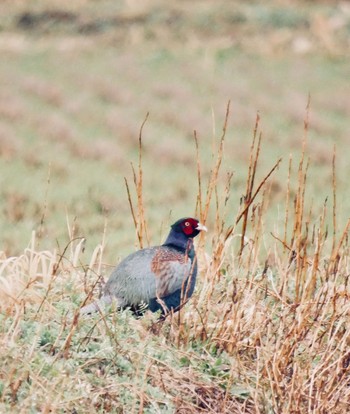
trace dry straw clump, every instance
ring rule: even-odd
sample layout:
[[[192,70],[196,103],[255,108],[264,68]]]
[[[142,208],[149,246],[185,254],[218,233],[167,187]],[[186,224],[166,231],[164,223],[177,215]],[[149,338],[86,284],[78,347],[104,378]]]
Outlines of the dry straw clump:
[[[332,207],[328,213],[327,203],[311,209],[307,200],[307,175],[309,164],[306,154],[307,119],[302,153],[295,172],[292,157],[289,163],[283,226],[273,231],[265,229],[264,216],[270,206],[270,178],[280,166],[280,159],[258,180],[259,155],[262,148],[257,120],[251,147],[245,192],[235,220],[229,220],[231,174],[227,174],[227,184],[222,188],[218,185],[229,109],[207,185],[204,184],[197,140],[197,162],[198,182],[197,213],[202,223],[211,220],[212,245],[200,238],[197,250],[202,271],[195,297],[177,313],[159,321],[154,313],[137,320],[128,310],[81,319],[78,311],[92,296],[103,281],[103,243],[97,247],[88,264],[83,266],[84,240],[72,240],[63,252],[42,252],[35,250],[35,236],[22,256],[13,258],[1,256],[0,265],[0,339],[2,348],[0,370],[0,412],[143,413],[343,413],[350,411],[349,290],[348,281],[349,273],[348,223],[343,230],[337,221],[335,159],[333,155],[333,172]],[[141,246],[149,242],[142,188],[142,145],[140,132],[140,154],[138,168],[132,169],[137,198],[135,204],[130,186],[126,183],[138,241]]]

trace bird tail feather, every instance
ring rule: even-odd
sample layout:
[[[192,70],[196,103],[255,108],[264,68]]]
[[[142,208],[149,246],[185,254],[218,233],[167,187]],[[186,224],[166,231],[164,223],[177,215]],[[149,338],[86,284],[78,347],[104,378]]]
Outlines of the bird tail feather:
[[[107,306],[113,304],[117,307],[117,308],[122,306],[122,301],[117,298],[113,297],[113,299],[110,295],[106,295],[104,296],[103,296],[98,300],[91,303],[85,306],[80,309],[80,315],[90,315],[96,312],[101,312],[105,311]]]

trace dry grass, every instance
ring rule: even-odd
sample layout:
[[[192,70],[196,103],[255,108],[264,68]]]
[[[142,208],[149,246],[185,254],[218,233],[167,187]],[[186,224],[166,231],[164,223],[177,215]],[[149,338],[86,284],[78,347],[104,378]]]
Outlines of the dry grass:
[[[234,222],[227,221],[227,212],[234,207],[230,205],[231,174],[227,175],[225,186],[219,185],[229,111],[228,107],[222,135],[214,146],[210,178],[203,177],[198,139],[196,134],[198,183],[197,209],[202,221],[212,214],[216,217],[209,234],[211,241],[200,240],[198,246],[201,274],[195,296],[180,312],[159,322],[153,313],[137,320],[127,311],[85,319],[79,318],[79,309],[98,289],[107,271],[103,264],[104,240],[94,251],[88,264],[83,264],[84,239],[74,239],[74,229],[70,229],[71,241],[64,251],[37,251],[34,233],[29,247],[18,257],[1,256],[0,267],[1,340],[0,411],[25,412],[198,413],[344,413],[349,411],[350,392],[349,383],[349,270],[348,223],[343,230],[337,222],[336,156],[333,157],[333,190],[332,203],[311,206],[307,200],[308,157],[306,151],[308,120],[306,116],[304,143],[299,162],[290,158],[285,189],[285,207],[283,225],[265,229],[264,217],[273,203],[271,175],[275,174],[278,163],[259,175],[259,157],[263,151],[258,117],[251,146],[245,193]],[[139,163],[134,169],[135,201],[128,183],[129,200],[140,246],[149,242],[144,201],[141,128],[139,140]],[[326,226],[327,216],[333,227]]]

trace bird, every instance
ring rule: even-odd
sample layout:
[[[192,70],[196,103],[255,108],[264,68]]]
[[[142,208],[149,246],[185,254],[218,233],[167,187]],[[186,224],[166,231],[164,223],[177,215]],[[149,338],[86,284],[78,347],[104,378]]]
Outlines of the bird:
[[[145,248],[137,251],[125,257],[112,272],[104,288],[100,299],[80,309],[80,314],[85,315],[99,311],[108,305],[113,304],[118,308],[124,309],[129,307],[137,315],[147,309],[153,312],[160,311],[163,315],[172,311],[176,312],[192,295],[195,288],[197,272],[197,260],[194,247],[193,240],[201,231],[207,231],[207,227],[194,218],[186,217],[178,220],[172,225],[168,236],[162,245]]]

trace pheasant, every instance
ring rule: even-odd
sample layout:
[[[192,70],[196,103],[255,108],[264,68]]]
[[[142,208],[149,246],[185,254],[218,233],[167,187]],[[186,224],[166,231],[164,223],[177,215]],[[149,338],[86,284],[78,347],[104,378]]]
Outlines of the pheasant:
[[[150,311],[155,312],[159,310],[163,313],[179,310],[180,305],[191,297],[195,288],[197,272],[197,262],[193,243],[193,239],[202,231],[207,231],[206,227],[193,218],[182,218],[174,223],[166,240],[163,245],[146,248],[135,252],[126,257],[113,271],[104,288],[102,296],[99,300],[81,308],[80,314],[87,314],[93,313],[107,305],[114,303],[119,308],[130,307],[134,312],[139,313],[140,305],[145,304]]]

